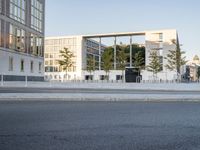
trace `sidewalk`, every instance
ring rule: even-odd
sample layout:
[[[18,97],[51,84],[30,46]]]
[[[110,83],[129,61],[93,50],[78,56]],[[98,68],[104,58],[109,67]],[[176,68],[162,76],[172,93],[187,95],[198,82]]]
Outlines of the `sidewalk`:
[[[9,100],[34,100],[39,101],[48,100],[77,101],[200,101],[200,90],[200,84],[196,83],[172,83],[168,84],[152,83],[100,83],[54,83],[43,82],[41,83],[36,82],[30,82],[27,84],[27,88],[35,87],[42,88],[53,88],[58,89],[60,88],[65,89],[69,88],[72,89],[76,89],[81,88],[90,90],[91,89],[121,89],[138,90],[147,91],[154,90],[158,91],[158,94],[153,93],[141,94],[136,93],[134,94],[115,94],[109,93],[110,94],[99,93],[101,94],[95,93],[89,93],[91,92],[85,93],[0,93],[0,101]],[[4,87],[25,87],[24,83],[20,82],[15,82],[15,84],[11,83],[12,82],[4,84]],[[182,91],[186,92],[186,94],[182,94],[174,92],[171,94],[159,94],[159,91]],[[191,94],[187,94],[187,90],[188,91],[196,91],[196,93],[199,91],[199,94]]]
[[[171,95],[159,94],[114,94],[69,94],[58,93],[60,94],[55,93],[51,94],[52,93],[26,93],[22,94],[18,93],[18,94],[13,93],[10,93],[6,94],[0,94],[0,101],[24,101],[22,100],[31,101],[77,101],[199,101],[200,103],[200,95],[179,95],[175,94]]]
[[[0,86],[1,87],[30,87],[49,88],[76,88],[99,89],[127,89],[150,90],[163,90],[188,91],[200,91],[200,83],[92,83],[74,82],[62,82],[64,83],[58,82],[28,82],[27,84],[24,82],[4,82],[3,86]]]

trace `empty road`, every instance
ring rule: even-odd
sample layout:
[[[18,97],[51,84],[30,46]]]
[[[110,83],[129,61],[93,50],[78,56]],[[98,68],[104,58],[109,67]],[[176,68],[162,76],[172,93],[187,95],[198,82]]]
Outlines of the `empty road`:
[[[0,101],[0,149],[5,150],[200,150],[200,102],[74,102],[48,101],[44,102],[10,101]]]

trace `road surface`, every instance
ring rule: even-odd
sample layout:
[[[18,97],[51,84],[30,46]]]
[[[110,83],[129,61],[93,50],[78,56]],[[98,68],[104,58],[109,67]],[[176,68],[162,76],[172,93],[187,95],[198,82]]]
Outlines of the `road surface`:
[[[0,149],[3,150],[200,150],[200,102],[66,102],[56,101],[36,102],[18,101],[14,102],[8,101],[2,101],[0,104]]]
[[[5,88],[0,88],[0,93],[70,93],[68,94],[73,93],[92,94],[166,94],[170,95],[174,94],[181,95],[200,95],[200,91],[181,91],[180,89],[175,91],[176,90],[149,90],[143,89],[145,90],[139,89],[141,90],[125,89],[98,89],[80,88],[33,88],[17,87],[19,88],[13,87],[3,87]]]

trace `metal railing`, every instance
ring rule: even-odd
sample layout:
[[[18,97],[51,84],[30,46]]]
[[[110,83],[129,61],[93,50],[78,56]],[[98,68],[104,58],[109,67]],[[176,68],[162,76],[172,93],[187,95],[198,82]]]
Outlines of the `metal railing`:
[[[0,85],[3,87],[4,86],[19,86],[23,87],[38,86],[52,87],[55,86],[64,86],[68,83],[97,83],[101,84],[111,83],[122,84],[126,84],[126,82],[124,82],[121,80],[64,80],[66,81],[53,80],[37,81],[28,81],[28,77],[26,76],[24,80],[25,81],[6,81],[3,74],[1,74],[0,76],[1,78],[0,82],[1,81]],[[152,83],[157,83],[161,84],[166,83],[170,84],[173,83],[195,83],[199,84],[200,82],[200,80],[194,81],[183,82],[180,80],[175,80],[177,79],[171,80],[161,80],[157,79],[147,80],[142,80],[141,76],[136,78],[136,83],[139,84]]]

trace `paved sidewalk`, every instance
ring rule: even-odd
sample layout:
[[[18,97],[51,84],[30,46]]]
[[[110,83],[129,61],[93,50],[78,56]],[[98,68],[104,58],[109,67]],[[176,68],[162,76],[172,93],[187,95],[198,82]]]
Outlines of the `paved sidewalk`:
[[[28,82],[27,84],[24,82],[4,82],[3,86],[0,86],[1,87],[28,87],[51,88],[76,88],[103,89],[135,89],[140,90],[138,89],[145,90],[171,90],[190,91],[200,91],[200,83],[108,83],[102,82],[104,83],[98,83],[70,82],[62,82],[64,83],[58,82]]]
[[[58,93],[11,93],[7,93],[5,94],[0,94],[0,101],[8,100],[13,101],[18,100],[16,101],[24,100],[43,101],[49,101],[53,100],[54,101],[58,100],[63,101],[200,101],[200,95],[184,95],[178,94],[180,95],[174,94],[171,95],[167,94],[93,94],[83,93],[79,94],[79,93],[72,94],[66,93],[68,94]]]
[[[74,101],[200,101],[200,84],[196,83],[188,83],[190,84],[182,83],[177,83],[179,84],[173,83],[169,84],[151,83],[140,84],[138,83],[54,83],[52,84],[45,82],[36,83],[38,82],[32,82],[28,83],[28,87],[24,87],[23,83],[19,82],[13,83],[6,84],[2,87],[0,87],[0,90],[5,90],[14,89],[19,90],[20,88],[24,88],[24,93],[20,91],[21,92],[13,92],[8,93],[4,92],[0,92],[0,101],[9,100],[36,100],[40,101],[47,100],[51,100]],[[45,91],[47,92],[40,92],[35,90],[36,88],[41,89]],[[26,92],[31,89],[32,87],[33,92]],[[87,92],[83,92],[79,89],[83,89]],[[68,92],[63,92],[63,90],[68,90]],[[118,92],[121,88],[122,92]],[[105,91],[107,88],[109,92]]]

